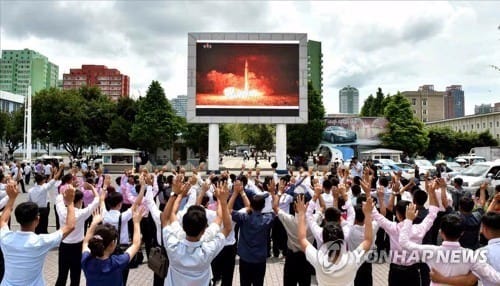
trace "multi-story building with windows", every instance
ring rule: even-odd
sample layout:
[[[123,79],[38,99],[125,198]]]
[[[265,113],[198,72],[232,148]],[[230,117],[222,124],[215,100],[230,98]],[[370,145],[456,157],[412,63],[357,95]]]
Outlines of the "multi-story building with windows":
[[[25,101],[25,96],[9,92],[3,91],[0,90],[0,112],[13,112],[20,108],[21,108]]]
[[[339,92],[339,112],[341,113],[354,114],[358,114],[359,112],[359,90],[354,87],[349,86],[342,88]]]
[[[439,120],[426,123],[426,126],[435,127],[448,127],[455,131],[460,132],[473,132],[480,133],[486,131],[488,131],[492,136],[498,140],[500,140],[500,111],[498,112],[494,112],[479,114],[470,115],[458,118]]]
[[[409,100],[415,117],[419,118],[424,122],[432,121],[441,120],[445,118],[444,106],[444,99],[445,91],[435,91],[433,85],[424,85],[419,87],[418,91],[405,91],[401,93],[404,96]]]
[[[130,85],[129,77],[120,73],[120,71],[116,69],[109,69],[103,65],[82,65],[82,67],[78,69],[70,69],[69,73],[63,75],[63,89],[69,89],[78,88],[84,85],[89,86],[94,86],[99,87],[103,94],[108,95],[111,99],[116,101],[121,97],[129,97]]]
[[[464,92],[461,85],[452,85],[447,87],[446,86],[446,90],[444,98],[445,114],[445,119],[461,117],[465,116],[464,97]]]
[[[177,97],[171,100],[170,101],[171,104],[176,113],[176,115],[183,117],[185,117],[187,116],[186,112],[187,108],[187,96],[185,95],[178,95]]]
[[[307,45],[308,47],[308,60],[307,64],[308,72],[308,80],[311,81],[313,87],[318,93],[322,95],[322,76],[323,60],[322,58],[323,56],[321,48],[321,42],[309,40]]]
[[[28,91],[28,86],[31,86],[32,94],[49,87],[56,87],[58,78],[59,70],[58,66],[50,62],[47,57],[35,51],[27,49],[22,50],[3,50],[1,59],[0,60],[0,90],[22,95],[26,95]]]

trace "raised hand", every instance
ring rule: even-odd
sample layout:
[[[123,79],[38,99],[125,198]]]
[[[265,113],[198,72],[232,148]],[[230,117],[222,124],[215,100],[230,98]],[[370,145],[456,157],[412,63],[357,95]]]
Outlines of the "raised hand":
[[[72,185],[68,185],[68,187],[64,193],[63,196],[65,204],[68,205],[73,204],[75,195],[75,189]]]
[[[182,189],[184,178],[184,176],[182,175],[178,175],[174,178],[172,186],[172,190],[175,194],[179,195],[181,194],[183,190]]]
[[[299,214],[305,214],[306,210],[306,206],[305,202],[304,195],[300,194],[302,195],[298,195],[297,202],[295,204],[296,208],[296,212]]]
[[[11,199],[15,199],[17,197],[18,193],[17,184],[13,181],[9,181],[9,182],[6,186],[6,192],[9,198]]]
[[[374,207],[374,203],[372,198],[370,197],[369,196],[364,204],[363,203],[362,209],[365,216],[371,215],[372,211]]]
[[[411,204],[407,206],[406,213],[406,219],[413,221],[417,215],[418,211],[416,209],[416,205],[412,203]]]
[[[276,193],[276,182],[275,184],[274,179],[270,180],[270,181],[267,186],[269,193],[273,195]]]
[[[93,212],[92,217],[92,224],[96,225],[102,222],[103,220],[103,218],[100,211],[100,208],[96,208]]]
[[[135,209],[133,209],[133,222],[136,223],[140,223],[141,219],[142,221],[143,216],[146,212],[145,208],[142,206],[138,206],[140,207],[135,207]]]

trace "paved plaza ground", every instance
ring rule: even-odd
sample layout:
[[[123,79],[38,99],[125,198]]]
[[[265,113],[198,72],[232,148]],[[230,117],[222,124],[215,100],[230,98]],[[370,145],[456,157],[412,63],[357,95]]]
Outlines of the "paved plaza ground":
[[[264,285],[275,286],[283,285],[283,277],[284,258],[269,258],[267,265]],[[153,275],[145,263],[135,269],[131,269],[127,285],[153,285]],[[49,251],[44,268],[44,277],[48,285],[54,285],[57,278],[58,270],[58,250]],[[387,285],[388,264],[373,264],[373,272],[374,286],[378,286]],[[224,157],[223,164],[226,168],[233,169],[237,169],[241,167],[242,157]],[[53,206],[52,203],[49,218],[49,232],[55,231],[55,222]],[[234,281],[233,285],[240,285],[239,281],[238,260],[235,269]],[[16,204],[23,202],[27,200],[27,194],[20,194],[16,200]],[[261,160],[260,164],[263,169],[267,169],[270,164],[265,160]],[[19,226],[13,217],[12,219],[12,229],[15,230],[19,229]],[[80,285],[85,285],[85,279],[83,273]],[[263,175],[270,175],[270,171],[264,171]],[[313,277],[313,286],[318,284]],[[248,168],[254,166],[247,161]],[[25,189],[29,190],[30,185]]]

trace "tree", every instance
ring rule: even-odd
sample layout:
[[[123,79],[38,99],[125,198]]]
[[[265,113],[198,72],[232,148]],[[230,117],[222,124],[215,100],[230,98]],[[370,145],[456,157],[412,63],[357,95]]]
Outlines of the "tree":
[[[451,128],[447,127],[440,127],[428,128],[428,135],[429,141],[428,148],[421,154],[425,157],[431,159],[436,158],[439,153],[440,153],[446,156],[451,155],[454,150],[457,149],[451,147],[457,145],[457,134]]]
[[[376,95],[370,108],[369,116],[375,116],[373,117],[380,116],[384,116],[384,110],[385,106],[383,105],[384,101],[384,95],[381,88],[379,87],[377,91]]]
[[[249,125],[243,125],[243,133],[244,141],[248,144],[254,147],[257,153],[265,150],[269,151],[273,148],[274,144],[274,138],[275,130],[274,126],[270,125],[263,124]]]
[[[66,150],[75,158],[81,157],[82,152],[84,147],[101,144],[107,140],[106,132],[110,125],[114,112],[114,106],[108,98],[100,93],[97,88],[84,88],[79,89],[65,90],[59,90],[55,88],[41,90],[33,97],[32,114],[32,123],[34,137],[44,143],[62,144]]]
[[[371,110],[375,99],[372,94],[370,94],[365,101],[361,109],[360,116],[364,116],[367,117],[371,116]]]
[[[5,127],[5,139],[6,145],[8,149],[9,158],[13,158],[13,153],[20,147],[24,140],[24,105],[22,107],[13,112],[7,113],[5,115],[6,122]]]
[[[158,81],[153,81],[149,87],[145,98],[139,101],[138,111],[135,118],[130,135],[131,139],[136,143],[139,148],[155,155],[158,148],[168,149],[176,139],[181,127],[180,119],[176,116],[172,107],[165,96],[164,90]]]
[[[182,136],[184,140],[187,147],[196,152],[201,156],[199,157],[205,157],[208,153],[208,124],[189,123],[185,123],[185,120],[183,119],[185,125],[184,126]],[[219,151],[223,151],[229,149],[230,137],[227,126],[220,124],[219,127]]]
[[[410,103],[407,99],[398,92],[395,96],[391,96],[387,106],[385,107],[384,114],[389,122],[388,124],[387,131],[381,135],[381,139],[384,146],[404,151],[404,152],[410,156],[420,153],[427,149],[429,141],[427,136],[427,132],[424,128],[424,124],[418,119],[413,116]]]
[[[322,133],[325,127],[325,122],[324,118],[325,114],[325,110],[323,104],[321,95],[314,90],[310,82],[308,83],[308,123],[304,124],[288,125],[287,132],[287,151],[292,155],[299,155],[301,156],[305,153],[310,153],[317,148],[322,139]]]
[[[118,100],[116,104],[116,116],[113,118],[109,127],[107,130],[107,143],[110,147],[114,148],[118,148],[120,147],[125,148],[136,149],[137,147],[136,143],[130,138],[130,134],[132,130],[132,126],[135,119],[135,115],[137,114],[138,105],[137,102],[132,99],[123,97]]]

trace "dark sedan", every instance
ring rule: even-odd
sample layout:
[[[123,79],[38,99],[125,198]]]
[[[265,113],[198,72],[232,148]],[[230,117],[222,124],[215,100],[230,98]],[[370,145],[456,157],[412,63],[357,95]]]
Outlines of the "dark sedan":
[[[329,142],[334,143],[355,142],[357,138],[356,133],[350,130],[344,128],[340,126],[328,126],[323,132],[323,139]]]

